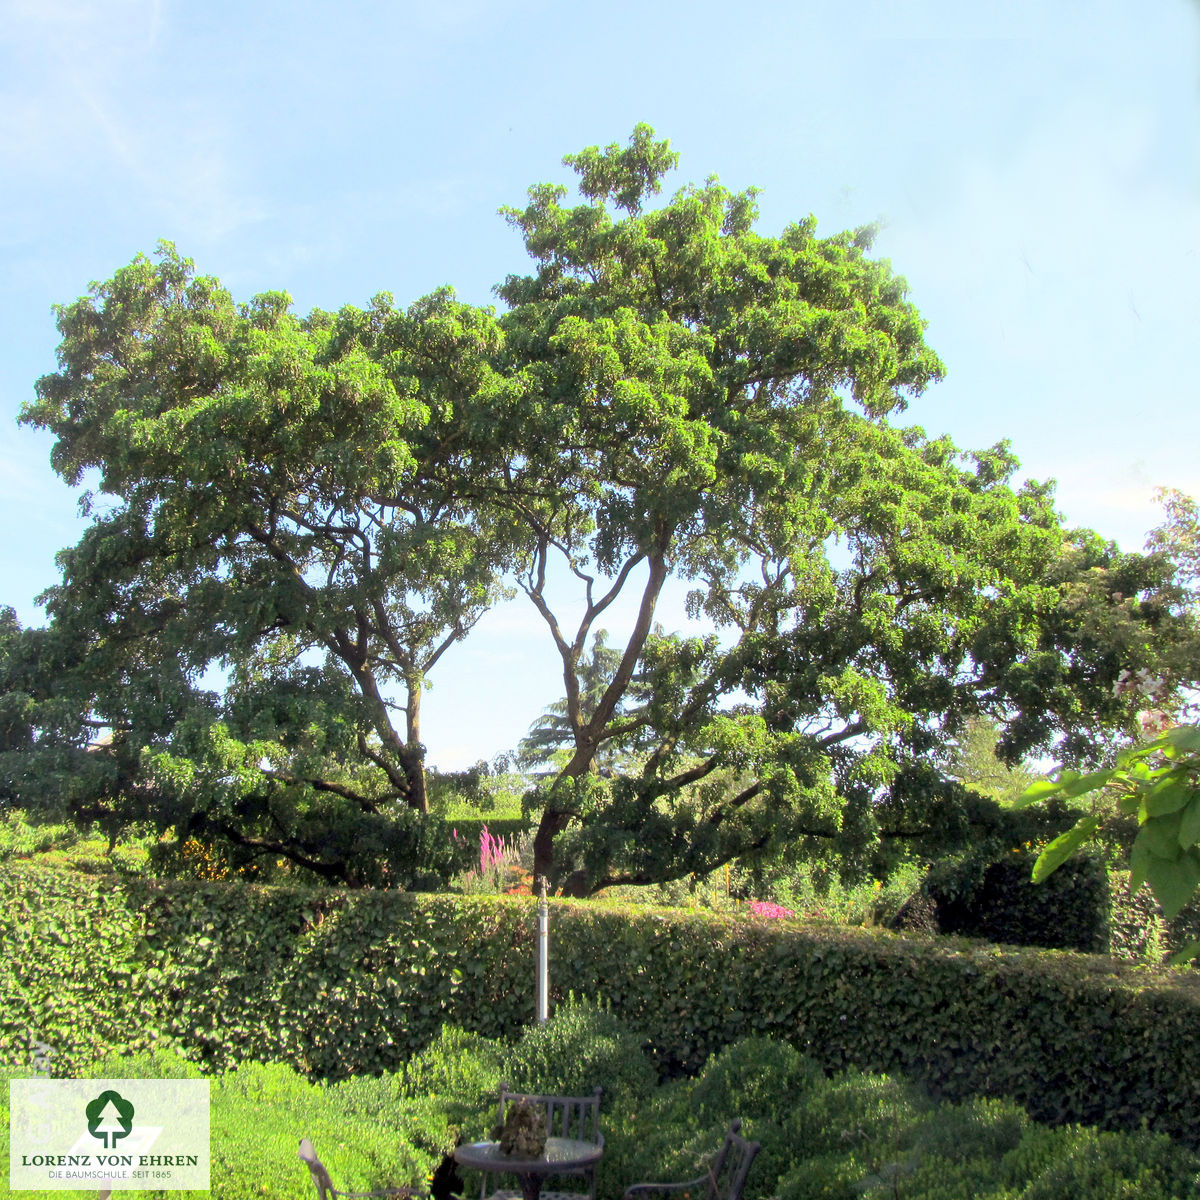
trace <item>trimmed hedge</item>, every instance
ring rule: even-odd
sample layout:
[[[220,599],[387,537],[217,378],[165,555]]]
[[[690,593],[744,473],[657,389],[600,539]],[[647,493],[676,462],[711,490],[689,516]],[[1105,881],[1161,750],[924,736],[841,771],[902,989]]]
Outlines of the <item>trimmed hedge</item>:
[[[1129,872],[1112,872],[1110,876],[1112,895],[1112,929],[1110,953],[1113,957],[1157,963],[1186,948],[1200,939],[1200,901],[1192,900],[1169,922],[1165,920],[1161,908],[1149,887],[1144,887],[1134,896],[1129,895]],[[1192,970],[1200,969],[1200,957],[1188,964]]]
[[[1110,877],[1111,902],[1109,954],[1116,959],[1160,963],[1170,952],[1168,927],[1163,918],[1162,911],[1149,887],[1143,887],[1135,896],[1129,893],[1129,872],[1111,872]]]
[[[757,1032],[782,1037],[828,1070],[904,1071],[949,1100],[987,1094],[1014,1098],[1039,1119],[1133,1129],[1143,1123],[1199,1145],[1200,1079],[1200,981],[1190,974],[1123,966],[1107,959],[1052,951],[1010,950],[952,939],[907,938],[879,931],[556,901],[551,908],[551,977],[558,999],[568,990],[602,999],[630,1026],[642,1032],[662,1076],[695,1072],[715,1050]],[[0,930],[6,969],[0,980],[0,1059],[24,1061],[33,1036],[55,1045],[67,1067],[110,1047],[146,1045],[157,1037],[178,1042],[210,1069],[249,1059],[283,1061],[316,1078],[396,1071],[448,1023],[489,1036],[512,1034],[531,1020],[534,1003],[534,903],[529,899],[325,891],[91,877],[15,863],[0,867]]]

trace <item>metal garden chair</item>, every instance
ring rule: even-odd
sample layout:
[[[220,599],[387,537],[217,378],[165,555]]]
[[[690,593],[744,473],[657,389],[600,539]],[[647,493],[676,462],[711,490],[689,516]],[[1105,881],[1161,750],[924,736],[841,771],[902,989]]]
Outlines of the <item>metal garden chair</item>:
[[[751,1165],[760,1148],[760,1143],[740,1137],[741,1119],[734,1119],[718,1152],[704,1175],[692,1180],[676,1183],[643,1183],[630,1186],[624,1193],[624,1200],[642,1200],[655,1192],[694,1191],[698,1200],[741,1200],[746,1179]]]
[[[349,1192],[336,1189],[332,1183],[327,1170],[318,1157],[310,1139],[302,1138],[299,1144],[299,1158],[307,1164],[317,1193],[318,1200],[360,1200],[367,1197],[415,1198],[421,1194],[409,1187],[397,1187],[368,1192]]]
[[[604,1140],[599,1128],[599,1112],[602,1089],[598,1086],[590,1097],[574,1097],[530,1094],[513,1091],[502,1083],[499,1098],[497,1124],[503,1126],[510,1105],[524,1101],[530,1104],[544,1118],[547,1137],[569,1138],[593,1143],[603,1148]],[[588,1180],[588,1193],[542,1190],[540,1200],[596,1200],[595,1166],[564,1170],[558,1174],[582,1177]],[[518,1190],[497,1190],[488,1196],[488,1177],[484,1176],[479,1200],[522,1200],[522,1192]]]

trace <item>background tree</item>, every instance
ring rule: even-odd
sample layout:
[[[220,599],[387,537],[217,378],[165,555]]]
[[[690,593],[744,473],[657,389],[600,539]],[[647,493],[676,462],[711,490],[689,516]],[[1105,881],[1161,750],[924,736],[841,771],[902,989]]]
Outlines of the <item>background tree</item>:
[[[1191,602],[1196,604],[1200,590],[1200,510],[1195,499],[1176,489],[1159,487],[1155,491],[1155,500],[1165,508],[1164,522],[1151,531],[1147,541],[1147,550],[1164,552],[1175,565],[1177,582],[1186,590]]]
[[[961,734],[948,748],[946,775],[983,796],[1007,804],[1014,802],[1038,776],[1036,772],[1024,764],[1008,765],[997,753],[1001,731],[999,725],[993,720],[981,716],[967,719]]]
[[[351,881],[351,848],[372,846],[379,861],[403,855],[412,822],[398,810],[427,810],[419,713],[425,677],[501,592],[502,540],[463,500],[455,437],[503,387],[486,361],[499,342],[493,319],[441,292],[401,312],[383,295],[366,310],[295,317],[283,294],[262,295],[239,308],[214,279],[195,276],[191,264],[163,244],[156,264],[143,256],[58,314],[60,371],[42,379],[21,420],[54,432],[53,466],[73,485],[94,469],[105,504],[78,545],[59,556],[64,581],[45,596],[56,636],[76,648],[89,711],[141,766],[140,807],[184,833],[213,832],[251,856],[284,856],[331,879]],[[206,673],[216,666],[229,673],[224,697],[203,688]]]

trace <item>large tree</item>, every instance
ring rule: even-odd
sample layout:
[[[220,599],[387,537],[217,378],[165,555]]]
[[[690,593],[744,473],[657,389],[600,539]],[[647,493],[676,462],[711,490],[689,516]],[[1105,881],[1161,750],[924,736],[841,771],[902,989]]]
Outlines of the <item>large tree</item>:
[[[242,306],[164,244],[155,263],[143,256],[58,314],[60,370],[42,379],[21,419],[55,432],[54,467],[73,485],[95,472],[98,513],[79,544],[59,556],[64,581],[45,596],[56,635],[72,643],[89,686],[91,720],[112,727],[114,745],[138,762],[150,806],[184,829],[210,831],[258,856],[285,856],[332,879],[352,879],[350,847],[387,845],[389,830],[413,826],[400,810],[427,811],[419,710],[427,674],[500,594],[506,539],[464,493],[457,442],[475,406],[496,403],[505,386],[489,365],[501,338],[491,315],[441,292],[400,312],[382,295],[368,309],[296,318],[284,294],[261,295]],[[228,674],[223,697],[203,687],[214,666]]]
[[[499,317],[440,292],[402,312],[383,296],[366,309],[296,318],[282,294],[241,305],[165,247],[156,265],[142,257],[60,314],[60,371],[43,379],[23,419],[55,432],[54,466],[73,484],[94,468],[105,506],[79,545],[61,556],[65,580],[48,595],[55,634],[75,649],[91,693],[91,719],[108,723],[154,805],[181,829],[204,828],[250,854],[283,854],[335,880],[395,880],[370,865],[411,851],[391,834],[426,806],[419,714],[425,675],[510,582],[540,613],[562,666],[564,761],[538,788],[537,871],[580,895],[612,882],[664,880],[813,836],[860,854],[883,834],[913,835],[944,818],[940,749],[975,714],[1004,722],[1003,750],[1016,755],[1064,737],[1070,754],[1086,754],[1094,734],[1129,716],[1110,684],[1122,667],[1155,666],[1182,617],[1156,599],[1170,578],[1161,559],[1124,559],[1092,536],[1064,537],[1045,486],[1009,487],[1017,463],[1004,445],[973,455],[889,420],[943,373],[901,279],[871,254],[871,228],[820,238],[810,217],[771,237],[756,233],[755,192],[733,193],[713,179],[648,208],[676,156],[641,125],[627,144],[570,155],[583,202],[567,205],[565,187],[541,184],[507,217],[523,234],[535,271],[505,280]],[[686,639],[654,628],[663,585],[671,575],[692,581],[691,606],[716,632]],[[636,597],[632,630],[598,657],[586,648],[625,591]],[[563,575],[578,584],[581,604],[571,624],[550,599]],[[230,673],[224,696],[205,691],[203,673],[217,663]]]
[[[1006,721],[1004,751],[1015,756],[1067,736],[1067,753],[1088,754],[1094,732],[1127,716],[1108,688],[1122,662],[1154,658],[1173,618],[1154,597],[1170,575],[1084,535],[1065,540],[1045,486],[1009,487],[1017,463],[1005,445],[975,455],[888,422],[943,371],[923,339],[923,322],[887,263],[870,259],[871,228],[819,239],[811,217],[770,238],[756,233],[754,192],[732,193],[712,179],[651,212],[644,207],[676,158],[642,126],[627,145],[570,156],[585,204],[565,206],[566,188],[541,185],[509,219],[522,230],[537,274],[509,278],[501,290],[507,360],[526,382],[525,409],[544,456],[526,450],[507,476],[520,491],[509,503],[527,529],[519,583],[544,619],[562,662],[572,755],[542,792],[536,867],[578,894],[615,882],[651,882],[711,868],[735,855],[819,836],[860,852],[879,836],[884,812],[895,835],[926,831],[899,800],[943,795],[936,769],[940,747],[978,712]],[[595,623],[626,587],[638,592],[637,619],[600,698],[589,697],[585,643]],[[657,638],[651,631],[663,583],[672,573],[695,582],[691,605],[719,630],[707,639]],[[1109,570],[1127,578],[1119,611],[1140,633],[1121,644],[1092,632],[1080,596]],[[583,588],[583,617],[569,629],[548,599],[549,562],[557,556]],[[594,766],[604,747],[633,737],[649,748],[640,771],[601,786]],[[630,702],[635,677],[646,698]]]

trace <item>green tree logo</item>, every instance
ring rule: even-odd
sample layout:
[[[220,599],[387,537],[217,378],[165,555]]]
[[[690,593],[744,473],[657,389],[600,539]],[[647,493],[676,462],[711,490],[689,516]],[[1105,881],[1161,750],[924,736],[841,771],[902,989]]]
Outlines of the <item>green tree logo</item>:
[[[94,1137],[103,1138],[105,1149],[113,1149],[117,1140],[131,1133],[135,1106],[112,1089],[103,1092],[84,1107],[89,1133]]]

